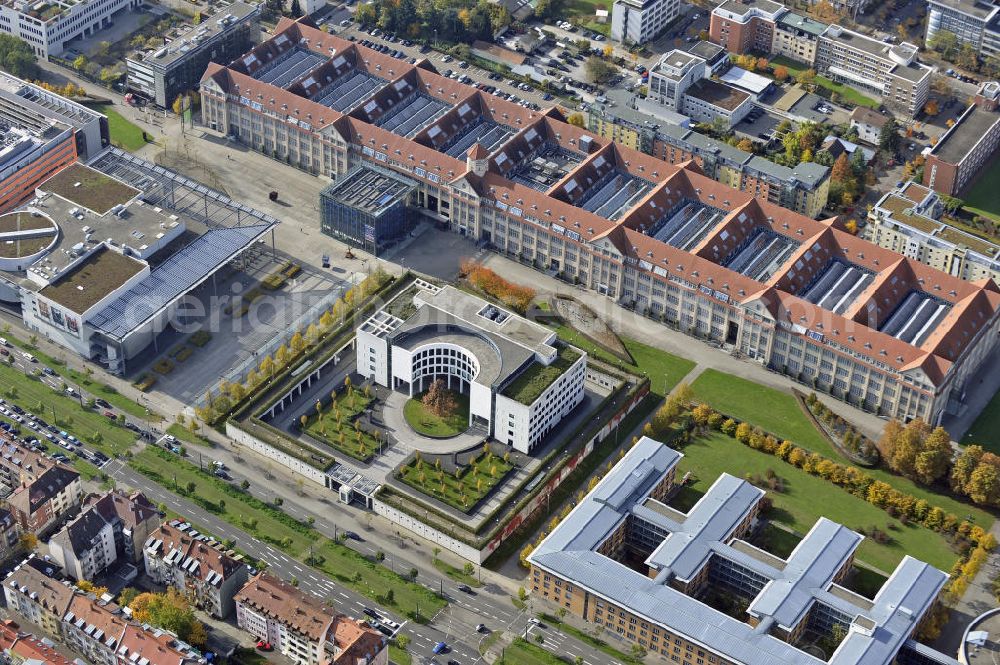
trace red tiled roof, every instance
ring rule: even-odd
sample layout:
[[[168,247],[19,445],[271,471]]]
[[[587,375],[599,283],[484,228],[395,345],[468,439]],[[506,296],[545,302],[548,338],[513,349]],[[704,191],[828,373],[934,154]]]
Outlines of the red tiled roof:
[[[176,641],[170,634],[158,631],[148,631],[137,625],[129,624],[125,630],[120,642],[119,654],[125,661],[134,662],[144,658],[148,660],[148,665],[181,665],[185,663],[192,663],[197,662],[175,648]]]
[[[313,641],[324,641],[338,613],[318,599],[277,578],[264,573],[260,573],[245,584],[234,597],[236,603],[250,606],[257,612],[267,615],[282,623],[295,632],[308,638]]]
[[[98,630],[102,632],[101,642],[105,643],[113,637],[114,641],[111,647],[116,650],[121,640],[128,623],[120,613],[115,611],[118,606],[104,606],[94,599],[82,594],[76,594],[62,619],[69,620],[69,614],[72,613],[71,623],[83,622],[82,628],[87,630],[88,634],[93,635]],[[87,626],[93,626],[96,630],[90,631]]]
[[[214,572],[222,576],[223,580],[230,576],[243,565],[207,541],[191,536],[189,531],[183,531],[167,522],[150,533],[149,539],[157,539],[163,542],[158,554],[160,558],[164,557],[172,550],[178,550],[182,552],[182,556],[174,565],[179,565],[189,557],[198,561],[197,578],[204,581],[210,572]],[[186,568],[186,574],[190,576],[192,572]]]
[[[335,621],[332,631],[336,647],[340,650],[333,661],[333,665],[354,665],[360,662],[368,662],[386,647],[386,640],[383,635],[366,624],[363,620],[348,618],[340,614]]]
[[[467,103],[518,132],[494,154],[487,174],[481,179],[465,173],[465,164],[430,147],[439,147],[470,122],[456,117],[454,108],[437,120],[446,137],[430,138],[430,125],[410,140],[364,122],[375,111],[357,110],[349,118],[285,90],[262,84],[236,69],[246,69],[241,60],[229,68],[210,66],[206,75],[227,90],[270,108],[285,103],[292,118],[311,114],[313,127],[331,124],[349,142],[385,155],[389,160],[451,182],[464,176],[484,198],[519,210],[544,225],[557,224],[586,242],[607,238],[625,255],[638,261],[639,269],[665,273],[730,294],[733,300],[766,300],[771,315],[790,324],[805,319],[829,330],[824,335],[838,344],[897,370],[922,369],[936,382],[1000,306],[997,288],[966,282],[850,235],[837,227],[835,220],[816,221],[704,176],[693,162],[673,166],[649,155],[608,142],[566,122],[566,116],[556,107],[532,114],[434,73],[432,65],[425,61],[412,66],[327,34],[302,22],[280,21],[277,33],[289,41],[325,53],[353,54],[370,71],[378,69],[452,105]],[[820,309],[794,295],[835,255],[875,273],[874,282],[843,317]],[[654,184],[654,188],[616,222],[571,205],[575,194],[565,187],[571,179],[584,189],[604,175],[609,164]],[[719,262],[756,227],[764,226],[801,244],[765,285],[723,268]],[[918,349],[874,329],[905,296],[904,289],[918,289],[952,304],[952,310]],[[644,235],[682,196],[722,211],[726,217],[689,254]],[[515,183],[504,176],[547,141],[583,155],[583,162],[545,192]],[[254,51],[264,57],[276,49],[289,48],[276,35]],[[390,99],[392,93],[381,91],[376,100]]]

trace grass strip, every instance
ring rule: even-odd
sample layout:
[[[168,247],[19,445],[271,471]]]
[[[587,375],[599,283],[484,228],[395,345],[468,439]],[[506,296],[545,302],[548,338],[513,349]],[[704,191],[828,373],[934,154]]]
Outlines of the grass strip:
[[[301,557],[310,565],[356,591],[418,622],[424,621],[445,607],[447,603],[427,588],[388,569],[343,544],[329,540],[309,525],[292,517],[276,506],[260,500],[236,486],[221,480],[174,454],[159,448],[148,446],[130,462],[137,471],[184,497],[209,512],[292,556]]]
[[[594,636],[587,632],[566,623],[555,616],[545,613],[540,613],[538,617],[547,623],[558,627],[561,632],[575,637],[592,648],[600,651],[622,662],[634,665],[640,665],[644,661],[615,648],[603,640]]]

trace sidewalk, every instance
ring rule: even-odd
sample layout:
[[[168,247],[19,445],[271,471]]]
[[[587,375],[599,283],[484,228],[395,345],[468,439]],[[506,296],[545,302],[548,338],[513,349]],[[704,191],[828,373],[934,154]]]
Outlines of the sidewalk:
[[[624,308],[604,296],[563,282],[522,264],[494,253],[484,255],[483,264],[516,283],[529,284],[541,294],[558,293],[569,295],[586,304],[618,334],[693,361],[704,370],[710,368],[788,392],[794,385],[805,391],[803,386],[778,373],[769,371],[758,363],[745,359],[737,360],[724,351],[710,347],[703,342]],[[874,414],[868,413],[840,401],[830,399],[825,402],[831,410],[853,423],[865,434],[877,440],[881,435],[885,422]],[[690,383],[696,376],[684,380]]]

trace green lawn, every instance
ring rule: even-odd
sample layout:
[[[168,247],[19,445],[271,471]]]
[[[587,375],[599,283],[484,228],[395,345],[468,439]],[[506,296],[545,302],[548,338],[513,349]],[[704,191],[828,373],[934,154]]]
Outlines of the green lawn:
[[[883,546],[866,537],[858,551],[858,559],[890,573],[906,553],[948,571],[958,557],[943,537],[925,528],[913,525],[905,526],[888,516],[885,512],[823,479],[809,474],[765,453],[754,450],[720,433],[714,432],[709,436],[699,439],[684,447],[678,476],[689,470],[697,476],[692,488],[705,492],[723,471],[742,478],[746,474],[764,474],[771,468],[785,481],[785,493],[769,492],[775,507],[767,517],[804,535],[821,515],[855,530],[874,527],[886,530],[886,524],[892,523],[896,527],[888,532],[893,541]]]
[[[426,393],[421,393],[407,401],[404,406],[404,417],[409,425],[417,432],[432,437],[451,437],[465,431],[469,426],[469,396],[453,391],[446,391],[452,394],[456,404],[456,409],[450,414],[441,417],[429,410],[421,401]]]
[[[6,332],[3,336],[12,344],[20,348],[28,350],[38,359],[39,363],[47,365],[66,378],[68,382],[79,386],[92,395],[105,400],[114,407],[138,418],[148,418],[153,421],[158,421],[162,418],[157,414],[147,414],[146,408],[123,395],[107,384],[98,385],[91,375],[67,367],[62,359],[51,357],[28,343]]]
[[[406,651],[393,644],[390,643],[389,648],[389,661],[394,665],[412,665],[412,656]]]
[[[556,359],[548,365],[535,362],[506,387],[503,394],[508,397],[525,405],[530,406],[536,399],[580,358],[581,354],[569,347],[562,347],[558,351]]]
[[[480,587],[483,585],[474,574],[468,574],[462,569],[460,569],[440,559],[435,557],[432,562],[435,568],[453,580],[461,584],[465,584],[471,587]]]
[[[326,406],[320,413],[309,418],[304,429],[310,435],[347,455],[363,461],[369,459],[379,448],[379,441],[370,433],[354,426],[352,420],[366,408],[374,399],[354,389],[342,391],[331,405]]]
[[[111,142],[115,145],[127,151],[134,151],[144,146],[147,142],[143,140],[143,130],[119,114],[112,104],[87,104],[90,108],[106,115],[108,120]]]
[[[836,92],[843,101],[859,106],[865,106],[871,108],[877,108],[880,103],[849,86],[835,82],[825,77],[817,75],[814,80],[815,84],[831,92]],[[800,72],[809,68],[805,65],[782,56],[776,56],[770,59],[771,66],[780,65],[786,68],[793,79]]]
[[[494,662],[498,665],[567,665],[565,661],[557,655],[546,650],[540,646],[529,642],[519,637],[505,647],[503,653],[503,658]]]
[[[965,203],[964,208],[970,212],[988,217],[1000,221],[1000,198],[996,195],[1000,188],[1000,162],[995,161],[986,168],[968,191],[963,198]]]
[[[977,444],[992,452],[1000,454],[1000,392],[997,392],[985,407],[962,439],[964,445]]]
[[[304,525],[296,527],[266,508],[261,507],[249,496],[240,492],[235,496],[223,488],[229,484],[200,470],[197,466],[174,454],[152,446],[148,446],[133,458],[132,464],[137,470],[171,490],[178,488],[191,500],[218,517],[237,526],[294,556],[307,552],[310,544],[315,540]],[[195,485],[194,494],[188,494],[185,488],[192,481]]]
[[[179,440],[191,444],[210,448],[214,446],[211,441],[204,437],[177,423],[174,423],[167,428],[166,432],[174,436]]]
[[[565,19],[575,24],[582,25],[590,30],[601,33],[607,36],[610,32],[610,18],[611,2],[607,0],[569,0],[566,6]],[[597,23],[595,13],[597,9],[604,9],[609,11],[609,20],[604,23]]]
[[[613,366],[619,367],[630,372],[647,375],[651,382],[651,392],[662,397],[681,381],[695,366],[694,362],[628,338],[621,338],[624,345],[634,360],[634,364],[626,363],[607,351],[589,341],[573,328],[564,325],[554,327],[561,339],[582,349],[592,356]]]
[[[754,382],[712,369],[707,369],[691,384],[696,400],[705,402],[725,414],[754,424],[782,439],[788,439],[800,446],[833,459],[842,459],[830,443],[814,426],[802,411],[793,395],[783,391],[763,386]]]
[[[323,558],[313,560],[312,565],[353,589],[411,618],[415,616],[430,617],[445,606],[446,602],[418,583],[405,580],[382,565],[374,562],[342,544],[333,542],[306,524],[295,519],[275,507],[266,504],[224,481],[199,470],[197,466],[173,454],[158,448],[148,446],[134,458],[131,463],[138,471],[169,489],[176,491],[213,514],[295,557],[306,559],[310,552]],[[194,492],[188,492],[186,488],[192,481],[195,485]],[[389,601],[386,593],[391,589],[394,597]]]
[[[111,456],[123,452],[135,442],[135,435],[130,431],[116,424],[95,410],[84,408],[77,399],[71,398],[43,383],[38,378],[30,377],[4,363],[0,363],[0,385],[4,399],[15,404],[87,442],[92,446]],[[100,433],[101,443],[94,443],[92,438],[95,433]],[[55,385],[59,386],[59,378],[54,378]]]
[[[436,467],[419,458],[413,460],[399,469],[399,478],[405,483],[421,492],[444,502],[459,510],[465,511],[475,506],[496,485],[500,483],[513,468],[512,464],[497,456],[481,454],[457,476]]]
[[[842,463],[849,463],[813,425],[791,394],[708,368],[691,384],[697,400],[704,401],[722,412],[760,427],[780,438],[790,440],[797,445]],[[887,483],[899,490],[925,500],[960,518],[972,517],[974,522],[987,529],[995,519],[989,512],[947,494],[943,494],[881,468],[863,470],[876,479]]]

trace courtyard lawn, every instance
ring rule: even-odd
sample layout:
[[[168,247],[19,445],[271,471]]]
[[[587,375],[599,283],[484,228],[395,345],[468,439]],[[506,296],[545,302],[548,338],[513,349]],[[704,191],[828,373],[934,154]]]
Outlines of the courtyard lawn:
[[[127,450],[134,442],[136,437],[132,432],[118,425],[97,411],[84,408],[77,399],[69,397],[36,378],[28,376],[4,362],[0,362],[0,385],[4,399],[21,407],[48,422],[72,434],[88,444],[110,456],[114,456]],[[94,434],[100,434],[100,442],[94,442]],[[61,379],[53,378],[56,386]]]
[[[989,217],[1000,222],[1000,197],[996,196],[1000,188],[1000,161],[994,161],[984,169],[979,177],[963,198],[965,203],[964,208],[972,213]]]
[[[721,412],[759,427],[782,439],[788,439],[797,445],[842,463],[851,463],[840,455],[825,436],[817,430],[791,394],[708,368],[691,384],[697,400],[706,402]],[[881,468],[863,469],[869,475],[919,499],[923,499],[961,518],[971,517],[975,523],[988,529],[995,518],[987,511]],[[827,403],[834,398],[824,396]]]
[[[360,391],[352,389],[338,394],[333,404],[308,419],[304,429],[306,433],[347,455],[362,461],[370,459],[380,447],[380,441],[370,433],[354,426],[352,420],[359,416],[372,402],[373,398],[367,396]]]
[[[469,396],[452,391],[448,391],[455,400],[457,407],[453,413],[443,416],[439,416],[426,407],[421,401],[426,393],[422,393],[408,400],[404,406],[404,417],[409,425],[418,433],[432,437],[441,438],[454,436],[463,432],[469,427]]]
[[[114,109],[114,105],[106,103],[88,104],[88,107],[107,116],[111,141],[114,145],[128,151],[134,151],[144,146],[147,142],[143,140],[143,130],[128,120]]]
[[[513,468],[511,463],[490,453],[483,453],[473,459],[469,466],[461,470],[460,474],[448,473],[418,457],[400,468],[398,477],[406,484],[423,493],[442,501],[459,510],[465,511],[475,506],[494,486],[498,485]]]
[[[866,537],[858,551],[858,559],[886,572],[891,572],[906,553],[944,570],[949,570],[958,557],[944,537],[923,527],[911,524],[906,526],[888,516],[885,512],[823,479],[809,474],[765,453],[754,450],[718,432],[714,432],[707,436],[696,440],[682,449],[684,456],[680,463],[679,476],[690,470],[696,477],[692,488],[704,493],[722,472],[727,472],[741,478],[748,474],[764,475],[769,468],[785,481],[784,493],[769,492],[775,507],[766,517],[804,535],[822,515],[857,531],[876,527],[887,532],[892,541],[884,545]],[[887,531],[886,524],[894,525]]]
[[[993,453],[1000,454],[1000,392],[997,392],[979,415],[961,441],[963,445],[977,444]]]
[[[838,83],[817,74],[814,79],[814,84],[831,92],[836,92],[841,100],[857,106],[864,106],[875,109],[881,106],[879,102],[846,85]],[[782,56],[776,56],[770,59],[770,65],[775,66],[780,65],[785,67],[788,71],[791,79],[795,78],[799,73],[808,69],[805,65]]]

